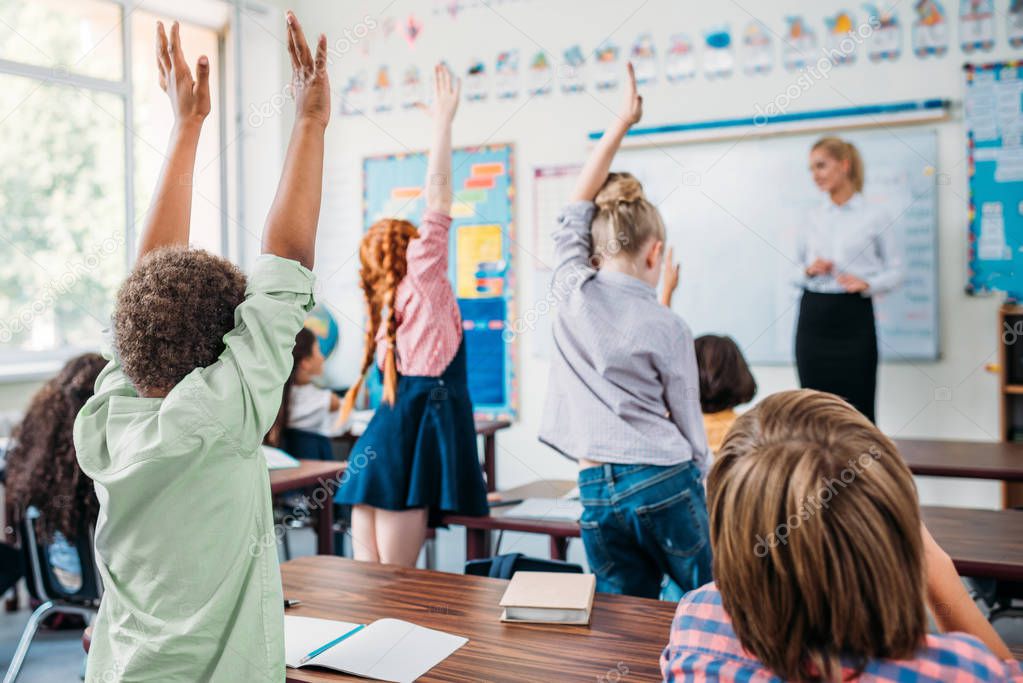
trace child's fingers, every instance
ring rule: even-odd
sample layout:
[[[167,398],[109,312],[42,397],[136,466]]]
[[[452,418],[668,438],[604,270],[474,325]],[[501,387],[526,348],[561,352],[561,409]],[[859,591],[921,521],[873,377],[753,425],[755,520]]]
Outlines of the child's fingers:
[[[456,101],[460,98],[460,93],[462,85],[462,78],[454,78],[454,85],[452,89],[452,93],[453,97]]]
[[[629,89],[630,93],[636,93],[637,89],[634,67],[633,63],[630,61],[627,65],[627,69],[629,80]]]
[[[179,22],[175,21],[172,25],[170,43],[170,55],[172,62],[172,69],[176,78],[182,78],[186,77],[191,78],[191,73],[181,49],[179,30]]]
[[[166,76],[169,72],[171,67],[171,62],[168,50],[168,42],[164,27],[162,22],[157,22],[157,29],[156,52],[158,67],[162,76]]]
[[[204,55],[198,59],[196,70],[197,80],[194,89],[195,93],[202,98],[209,99],[209,85],[210,67],[208,58]]]
[[[325,34],[321,34],[319,38],[316,56],[315,67],[318,74],[322,74],[325,73],[327,66],[327,42]]]
[[[301,65],[295,38],[293,23],[294,16],[289,12],[287,17],[288,31],[287,41],[288,52],[291,59],[292,67],[294,71],[301,71]]]
[[[293,13],[291,16],[297,51],[301,64],[304,69],[311,69],[315,64],[300,22]]]

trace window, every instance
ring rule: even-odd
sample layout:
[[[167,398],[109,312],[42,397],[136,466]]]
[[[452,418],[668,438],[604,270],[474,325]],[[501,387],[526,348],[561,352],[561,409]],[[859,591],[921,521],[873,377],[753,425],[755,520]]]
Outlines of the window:
[[[0,378],[41,363],[48,369],[71,354],[101,347],[103,329],[107,329],[117,288],[133,258],[136,231],[140,229],[164,156],[173,118],[165,95],[159,88],[155,63],[155,22],[159,16],[124,0],[0,0],[0,242],[5,256],[0,262]],[[182,22],[182,46],[192,62],[204,53],[210,58],[214,103],[201,140],[194,179],[192,244],[226,256],[228,221],[225,205],[226,167],[223,158],[223,90],[220,86],[225,29]]]

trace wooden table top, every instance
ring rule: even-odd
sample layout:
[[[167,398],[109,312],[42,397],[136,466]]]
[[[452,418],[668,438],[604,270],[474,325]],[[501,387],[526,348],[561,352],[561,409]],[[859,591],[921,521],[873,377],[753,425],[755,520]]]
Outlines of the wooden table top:
[[[300,467],[274,470],[269,472],[272,493],[277,494],[293,490],[317,485],[332,479],[336,480],[344,471],[347,466],[345,462],[335,461],[303,460],[299,459]],[[338,482],[334,481],[332,490],[336,490]]]
[[[922,512],[925,523],[940,546],[951,556],[960,575],[982,577],[1023,582],[1023,510],[982,510],[929,506],[923,506]]]
[[[507,420],[495,420],[475,419],[475,426],[477,434],[483,436],[493,436],[496,432],[510,427],[512,423]]]
[[[303,601],[300,606],[288,609],[286,614],[364,623],[389,616],[469,638],[469,642],[419,680],[430,682],[525,681],[592,681],[597,680],[660,681],[659,657],[667,642],[675,605],[668,602],[623,596],[596,594],[590,626],[567,626],[511,624],[500,623],[501,609],[498,604],[508,583],[502,580],[356,562],[345,558],[320,556],[299,558],[281,565],[285,597]],[[287,669],[287,682],[365,681],[323,669]]]
[[[1010,442],[988,442],[898,438],[893,440],[913,473],[918,475],[988,479],[1008,481],[1023,481],[1023,444]]]

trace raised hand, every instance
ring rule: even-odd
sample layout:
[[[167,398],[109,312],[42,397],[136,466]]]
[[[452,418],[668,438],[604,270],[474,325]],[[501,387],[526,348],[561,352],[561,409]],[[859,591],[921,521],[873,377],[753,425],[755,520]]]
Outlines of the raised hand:
[[[193,79],[192,73],[186,61],[180,43],[179,24],[176,20],[172,25],[169,42],[162,22],[157,22],[157,58],[160,87],[169,95],[177,123],[192,122],[201,123],[211,111],[211,102],[209,78],[210,72],[209,59],[204,55],[199,57],[196,67],[197,79]]]
[[[296,116],[298,120],[310,120],[318,122],[325,126],[329,124],[331,112],[331,95],[327,70],[327,41],[324,34],[319,36],[315,60],[311,52],[300,23],[290,10],[287,14],[287,22],[289,42],[288,48],[293,70],[291,86],[296,100]]]
[[[679,277],[680,267],[679,263],[674,260],[673,248],[668,246],[663,265],[663,279],[662,304],[670,308],[673,295],[679,284]]]
[[[461,86],[461,80],[453,77],[447,66],[441,63],[434,67],[434,92],[433,105],[428,111],[438,124],[447,125],[451,123],[456,115],[460,100]]]
[[[643,98],[638,93],[634,67],[630,61],[627,65],[627,73],[628,77],[625,92],[625,98],[620,113],[620,117],[625,124],[630,127],[641,120],[643,111]]]

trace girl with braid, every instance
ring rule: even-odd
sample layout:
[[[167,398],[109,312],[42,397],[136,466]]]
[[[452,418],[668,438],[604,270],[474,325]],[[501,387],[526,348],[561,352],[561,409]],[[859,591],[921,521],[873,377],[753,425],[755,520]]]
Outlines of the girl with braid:
[[[426,179],[426,209],[419,228],[404,220],[384,219],[372,225],[360,244],[362,287],[367,301],[368,319],[364,356],[359,377],[344,399],[341,420],[347,419],[362,388],[366,372],[375,361],[383,383],[382,403],[354,448],[344,480],[334,501],[352,506],[352,534],[355,559],[414,567],[429,525],[434,527],[443,513],[485,515],[489,512],[478,456],[472,406],[468,390],[466,360],[460,314],[448,276],[449,231],[451,223],[451,127],[460,97],[460,85],[443,65],[435,67],[435,91],[432,115],[435,126]]]

